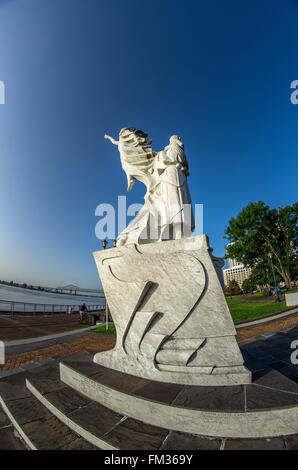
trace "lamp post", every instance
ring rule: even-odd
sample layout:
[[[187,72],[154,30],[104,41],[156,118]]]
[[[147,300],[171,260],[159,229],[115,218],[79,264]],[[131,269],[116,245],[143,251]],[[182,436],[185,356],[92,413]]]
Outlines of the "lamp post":
[[[106,299],[105,310],[105,316],[106,330],[108,330],[108,306],[107,301]],[[102,243],[103,249],[106,249],[106,247],[108,244],[107,240],[103,240]]]
[[[270,257],[271,264],[273,275],[275,287],[276,297],[276,303],[280,302],[281,301],[279,297],[279,294],[277,288],[275,273],[272,260],[273,256],[272,252],[268,253],[269,259]]]

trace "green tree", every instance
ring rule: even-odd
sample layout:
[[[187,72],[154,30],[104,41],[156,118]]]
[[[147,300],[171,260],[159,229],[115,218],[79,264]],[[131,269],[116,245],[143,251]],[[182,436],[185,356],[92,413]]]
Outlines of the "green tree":
[[[259,265],[257,266],[253,269],[249,279],[255,285],[255,289],[258,285],[261,286],[273,286],[274,284],[274,278],[273,276],[271,264],[267,264],[269,265],[265,267],[263,265]],[[278,282],[282,281],[283,279],[278,272],[275,272],[276,280]]]
[[[298,238],[297,219],[298,221],[298,203],[278,209],[271,209],[262,201],[255,203],[249,203],[236,217],[231,219],[225,232],[226,238],[232,243],[227,246],[227,257],[232,258],[255,270],[259,275],[263,272],[263,278],[268,277],[267,273],[272,272],[270,259],[268,255],[270,251],[273,255],[272,259],[275,271],[284,281],[287,287],[291,288],[291,280],[297,278],[297,254],[296,250]]]
[[[233,279],[229,281],[229,285],[228,286],[230,290],[231,290],[236,287],[239,287],[239,285],[237,281]]]
[[[239,286],[238,282],[236,280],[232,279],[231,281],[230,279],[228,286],[226,286],[226,293],[231,295],[234,294],[240,294],[241,292],[241,288]]]
[[[250,291],[255,290],[252,287],[252,283],[250,279],[248,278],[243,281],[242,286],[243,291],[247,292]]]

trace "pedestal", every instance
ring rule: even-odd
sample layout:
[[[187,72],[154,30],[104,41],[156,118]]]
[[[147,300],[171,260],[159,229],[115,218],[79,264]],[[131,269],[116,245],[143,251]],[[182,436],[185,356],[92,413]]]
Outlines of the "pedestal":
[[[119,371],[162,382],[196,385],[223,385],[246,384],[251,382],[251,374],[243,365],[243,359],[235,338],[236,332],[224,295],[221,274],[222,260],[213,256],[206,235],[196,237],[139,245],[131,244],[94,253],[95,259],[106,297],[117,330],[117,342],[114,350],[98,353],[94,357],[94,362]]]

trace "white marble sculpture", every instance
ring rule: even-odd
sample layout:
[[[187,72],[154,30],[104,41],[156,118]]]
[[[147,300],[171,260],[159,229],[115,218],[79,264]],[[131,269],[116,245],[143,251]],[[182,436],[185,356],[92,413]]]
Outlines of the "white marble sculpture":
[[[179,136],[173,135],[170,139],[170,144],[161,152],[152,152],[151,141],[143,131],[130,127],[120,130],[118,141],[109,136],[105,135],[113,144],[118,145],[122,166],[127,176],[128,184],[127,190],[130,191],[136,179],[144,183],[147,189],[144,205],[137,215],[123,232],[117,237],[117,246],[129,243],[143,244],[163,240],[177,239],[190,235],[194,227],[194,222],[190,194],[187,183],[188,165],[184,151],[184,146]]]
[[[213,257],[206,234],[194,237],[185,236],[193,227],[192,212],[188,218],[184,206],[191,203],[187,182],[188,167],[181,140],[176,136],[171,137],[169,145],[162,152],[154,153],[146,134],[133,128],[121,129],[119,142],[107,136],[119,148],[122,165],[128,177],[128,190],[132,187],[135,178],[142,181],[147,187],[144,206],[136,217],[119,236],[116,248],[95,252],[94,256],[112,317],[117,331],[117,342],[113,350],[95,354],[94,361],[98,364],[138,376],[163,382],[199,385],[226,385],[250,383],[252,374],[244,368],[242,356],[235,338],[236,332],[224,295],[222,281],[222,259]],[[153,205],[163,201],[168,217],[165,223],[160,223],[160,217],[154,219],[158,225],[158,240],[150,238],[150,219]]]

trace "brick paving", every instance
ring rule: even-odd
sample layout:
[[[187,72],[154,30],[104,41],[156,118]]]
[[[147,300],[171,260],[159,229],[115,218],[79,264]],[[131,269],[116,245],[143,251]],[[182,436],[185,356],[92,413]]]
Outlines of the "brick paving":
[[[72,331],[88,326],[88,324],[82,325],[79,322],[79,315],[70,315],[56,314],[58,315],[42,316],[26,316],[0,317],[0,340],[4,341],[8,341],[31,338],[35,338],[41,336]],[[98,313],[102,316],[102,312]]]
[[[115,344],[115,337],[89,333],[75,338],[61,339],[55,344],[41,346],[32,344],[25,347],[20,346],[15,354],[6,354],[6,365],[0,365],[0,373],[6,371],[18,368],[41,361],[45,359],[52,358],[59,356],[68,356],[83,350],[98,351],[102,351],[113,348]],[[6,340],[32,338],[49,334],[73,331],[83,327],[78,320],[78,315],[56,315],[58,316],[35,317],[14,317],[13,320],[21,323],[13,323],[8,319],[0,318],[0,340]],[[265,334],[278,332],[285,330],[298,324],[298,313],[294,315],[276,320],[272,320],[266,323],[246,327],[238,329],[236,338],[239,344],[252,340]],[[49,333],[41,333],[41,329]]]
[[[252,339],[262,335],[265,333],[281,331],[298,324],[298,312],[297,314],[289,315],[288,317],[284,317],[277,320],[272,320],[262,324],[258,325],[249,326],[242,328],[237,328],[237,334],[236,338],[238,343],[241,343]]]
[[[3,341],[15,340],[19,339],[32,338],[45,335],[42,333],[37,331],[30,328],[23,327],[20,325],[14,324],[9,320],[0,317],[0,340]]]
[[[98,352],[113,348],[115,344],[115,336],[110,336],[100,335],[95,333],[91,333],[81,337],[66,341],[60,344],[57,344],[34,351],[28,351],[23,353],[7,355],[5,364],[0,366],[0,373],[6,371],[22,367],[26,365],[42,361],[42,360],[59,356],[69,356],[84,350],[94,351]]]

